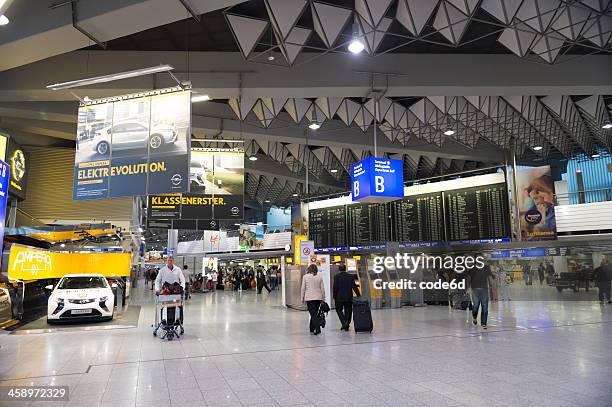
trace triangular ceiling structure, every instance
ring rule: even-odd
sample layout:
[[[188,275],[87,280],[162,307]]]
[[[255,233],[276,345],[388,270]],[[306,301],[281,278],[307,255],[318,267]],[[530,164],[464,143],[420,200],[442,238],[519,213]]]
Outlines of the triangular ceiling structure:
[[[241,52],[245,58],[249,57],[268,26],[268,21],[253,18],[249,18],[231,14],[226,14],[226,18],[239,46]]]
[[[342,30],[347,23],[352,13],[352,10],[341,7],[334,6],[323,3],[313,1],[311,4],[312,15],[314,28],[318,35],[329,49],[333,46]]]

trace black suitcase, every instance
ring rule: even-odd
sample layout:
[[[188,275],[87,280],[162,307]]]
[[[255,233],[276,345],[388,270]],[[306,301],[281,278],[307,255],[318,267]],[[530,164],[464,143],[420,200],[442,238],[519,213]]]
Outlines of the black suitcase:
[[[363,298],[358,297],[353,299],[353,318],[354,328],[355,332],[372,332],[373,328],[373,323],[371,313],[370,305],[368,300]]]

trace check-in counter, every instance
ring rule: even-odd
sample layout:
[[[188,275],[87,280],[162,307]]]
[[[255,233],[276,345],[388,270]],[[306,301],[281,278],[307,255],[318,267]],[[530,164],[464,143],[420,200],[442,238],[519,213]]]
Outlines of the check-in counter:
[[[397,288],[388,288],[383,291],[385,298],[385,306],[391,308],[401,308],[402,290]],[[380,276],[384,276],[388,282],[399,282],[400,280],[398,272],[395,268],[387,268],[384,273]]]

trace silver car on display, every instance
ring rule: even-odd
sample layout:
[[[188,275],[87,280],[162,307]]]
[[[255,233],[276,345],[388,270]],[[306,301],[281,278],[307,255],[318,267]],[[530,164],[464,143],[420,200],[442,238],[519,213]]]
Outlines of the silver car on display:
[[[137,122],[123,122],[94,132],[93,140],[95,144],[95,151],[100,155],[107,155],[110,151],[111,144],[113,150],[144,149],[148,147],[152,150],[158,150],[163,146],[172,144],[177,140],[178,132],[176,128],[172,126],[156,126],[152,127],[150,133],[148,127],[141,123]]]
[[[57,321],[94,319],[107,320],[113,319],[115,301],[112,288],[115,287],[115,283],[111,286],[105,276],[98,274],[70,274],[64,276],[59,282],[55,288],[51,284],[45,288],[53,290],[48,300],[48,306],[47,321],[52,322]]]

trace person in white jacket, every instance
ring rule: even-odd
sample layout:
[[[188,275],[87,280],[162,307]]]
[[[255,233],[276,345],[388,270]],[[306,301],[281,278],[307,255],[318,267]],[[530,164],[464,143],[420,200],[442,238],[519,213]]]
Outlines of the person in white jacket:
[[[322,301],[325,299],[325,290],[322,277],[318,273],[318,269],[316,265],[312,264],[307,268],[307,273],[303,276],[301,288],[301,299],[303,303],[305,302],[310,315],[310,332],[317,336],[321,332],[321,328],[317,314]]]
[[[183,290],[185,290],[185,279],[182,270],[177,266],[173,262],[173,256],[169,255],[166,259],[166,265],[159,271],[155,280],[155,291],[158,295],[162,288],[164,283],[168,282],[171,287],[175,282],[180,284]]]

